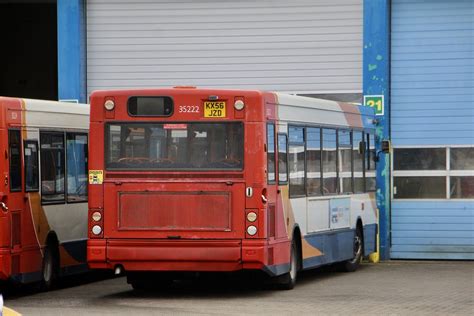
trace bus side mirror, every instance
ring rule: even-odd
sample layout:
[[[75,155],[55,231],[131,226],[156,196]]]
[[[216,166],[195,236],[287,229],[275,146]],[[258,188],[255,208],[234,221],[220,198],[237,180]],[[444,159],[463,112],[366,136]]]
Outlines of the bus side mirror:
[[[366,143],[363,141],[359,142],[359,144],[358,153],[362,155],[365,153]]]
[[[379,161],[379,157],[381,153],[387,154],[390,153],[391,148],[391,144],[390,140],[382,140],[381,145],[381,150],[377,152],[377,153],[374,158],[374,159],[377,163]]]
[[[381,143],[381,152],[386,154],[389,153],[390,153],[391,148],[391,144],[390,140],[383,140]]]

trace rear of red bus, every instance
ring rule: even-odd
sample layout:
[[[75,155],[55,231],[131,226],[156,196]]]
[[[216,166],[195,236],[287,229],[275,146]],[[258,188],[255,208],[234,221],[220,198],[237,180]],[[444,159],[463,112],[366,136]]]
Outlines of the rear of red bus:
[[[265,101],[271,94],[254,91],[194,89],[184,88],[145,90],[97,91],[91,97],[90,153],[89,170],[89,223],[88,264],[92,268],[121,270],[128,274],[149,271],[232,271],[247,269],[263,270],[274,275],[279,265],[288,263],[289,251],[281,251],[282,256],[269,254],[269,232],[267,207],[266,148],[265,142],[267,118],[276,114],[265,106]],[[278,245],[289,248],[288,238]]]

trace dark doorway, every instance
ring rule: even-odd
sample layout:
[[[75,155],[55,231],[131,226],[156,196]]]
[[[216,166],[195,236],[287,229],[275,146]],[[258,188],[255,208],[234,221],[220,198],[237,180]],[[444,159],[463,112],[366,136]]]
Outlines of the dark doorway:
[[[9,96],[53,100],[58,100],[57,49],[57,8],[56,1],[10,1],[0,0],[0,37],[2,41],[0,52],[0,96]]]

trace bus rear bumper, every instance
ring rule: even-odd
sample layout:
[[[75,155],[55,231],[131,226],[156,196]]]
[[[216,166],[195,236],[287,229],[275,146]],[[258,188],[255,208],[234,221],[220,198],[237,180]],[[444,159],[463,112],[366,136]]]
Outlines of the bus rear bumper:
[[[241,258],[241,240],[231,241],[187,241],[181,240],[177,241],[159,240],[88,240],[88,263],[91,268],[100,268],[113,269],[117,266],[121,266],[127,271],[233,271],[242,269]]]
[[[270,266],[274,265],[273,256],[269,251],[268,242],[261,240],[134,240],[127,239],[103,240],[97,240],[89,239],[87,253],[89,267],[93,269],[114,269],[119,265],[127,271],[219,271],[258,270],[266,271],[269,275],[274,275],[274,271]]]

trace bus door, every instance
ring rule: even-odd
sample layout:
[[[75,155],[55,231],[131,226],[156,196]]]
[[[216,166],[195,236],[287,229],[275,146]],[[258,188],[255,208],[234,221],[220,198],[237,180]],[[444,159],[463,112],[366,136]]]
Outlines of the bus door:
[[[4,172],[3,179],[5,186],[5,191],[8,192],[2,199],[1,206],[2,210],[8,214],[10,225],[10,243],[12,258],[12,274],[17,274],[19,271],[19,254],[21,251],[21,234],[22,210],[24,207],[25,202],[22,184],[22,150],[21,129],[8,129],[8,141],[4,143],[8,143],[7,157],[8,165]]]

